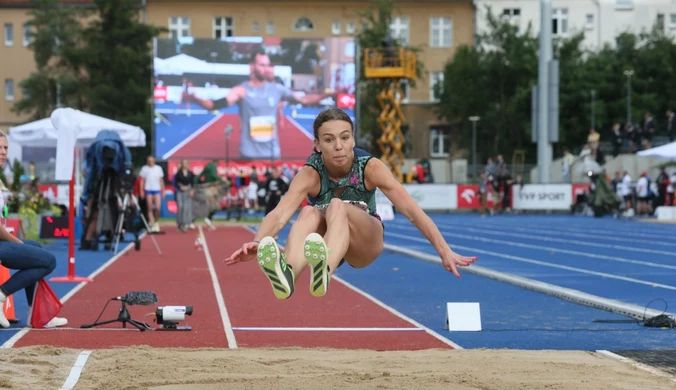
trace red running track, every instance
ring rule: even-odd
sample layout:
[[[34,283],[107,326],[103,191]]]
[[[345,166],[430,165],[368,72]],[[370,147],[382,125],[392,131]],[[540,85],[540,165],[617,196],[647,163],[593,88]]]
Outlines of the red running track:
[[[254,234],[242,227],[222,227],[212,232],[205,232],[206,241],[220,287],[230,323],[235,328],[234,335],[239,348],[270,347],[322,347],[352,349],[393,350],[412,350],[451,347],[425,331],[256,331],[236,330],[241,327],[352,328],[412,328],[416,326],[383,308],[361,294],[334,279],[328,294],[322,298],[313,298],[308,291],[309,277],[306,272],[297,282],[297,290],[289,300],[276,300],[268,283],[255,262],[226,266],[221,261]],[[228,343],[214,288],[204,252],[195,250],[193,244],[197,234],[173,232],[173,227],[166,227],[167,234],[155,236],[165,255],[159,256],[150,241],[145,237],[141,252],[128,251],[65,303],[62,313],[74,327],[93,322],[108,298],[136,290],[151,290],[158,294],[159,302],[153,306],[129,306],[133,318],[143,321],[143,315],[152,312],[158,305],[194,305],[194,314],[184,323],[193,327],[190,332],[121,331],[118,323],[88,330],[31,330],[14,346],[49,345],[74,348],[107,348],[137,345],[149,345],[155,347],[207,347],[228,348]],[[120,302],[112,302],[100,319],[116,318]],[[152,315],[144,318],[153,328]]]
[[[241,158],[239,149],[241,134],[240,117],[236,114],[223,114],[207,126],[204,130],[173,153],[169,158],[176,159],[182,158],[197,159],[223,158],[226,146],[224,130],[229,123],[233,128],[228,149],[230,159],[235,160]],[[282,159],[304,159],[311,154],[313,145],[312,140],[294,123],[284,115],[280,114],[278,134],[280,138],[280,149]]]

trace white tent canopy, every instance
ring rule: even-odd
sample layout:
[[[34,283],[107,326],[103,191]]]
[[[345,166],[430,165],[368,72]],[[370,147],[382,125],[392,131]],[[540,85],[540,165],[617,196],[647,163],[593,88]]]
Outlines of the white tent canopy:
[[[141,128],[87,113],[82,112],[78,112],[78,129],[76,146],[83,147],[88,147],[95,139],[99,131],[104,130],[109,130],[114,131],[119,134],[122,140],[127,147],[142,147],[146,145],[146,137],[144,132]],[[52,123],[51,118],[47,118],[11,128],[9,132],[9,142],[18,145],[30,147],[56,147],[59,133]]]
[[[119,134],[126,147],[142,147],[146,145],[146,134],[141,128],[87,113],[78,111],[78,125],[77,137],[75,146],[84,148],[90,146],[100,130],[111,130]],[[8,161],[22,160],[22,147],[33,147],[56,148],[60,132],[54,127],[51,117],[9,128],[8,140],[9,144]]]
[[[676,142],[672,142],[667,144],[645,150],[637,152],[637,155],[643,157],[652,157],[667,160],[676,160]]]

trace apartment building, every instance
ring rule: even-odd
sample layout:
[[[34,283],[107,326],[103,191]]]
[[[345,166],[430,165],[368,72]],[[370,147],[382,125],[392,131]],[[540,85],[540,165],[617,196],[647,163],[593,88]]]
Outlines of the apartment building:
[[[348,1],[336,2],[324,0],[278,1],[274,0],[262,1],[208,1],[140,0],[143,19],[150,24],[165,27],[169,30],[165,37],[217,38],[225,37],[304,38],[352,37],[360,27],[359,13],[370,5],[365,1]],[[468,0],[434,0],[430,1],[396,1],[396,14],[391,26],[392,34],[411,45],[423,48],[419,58],[425,65],[426,72],[415,88],[405,87],[404,113],[410,126],[412,145],[411,158],[448,156],[450,141],[447,126],[436,118],[433,108],[435,102],[434,85],[443,79],[443,66],[453,55],[457,47],[464,44],[473,44],[475,23],[473,3]],[[24,23],[28,20],[28,0],[0,0],[0,24],[4,26],[3,43],[0,47],[0,56],[3,60],[0,69],[0,79],[4,82],[0,108],[0,129],[5,130],[14,125],[24,122],[27,118],[17,116],[10,111],[13,102],[22,96],[17,84],[35,68],[31,51],[26,46]],[[73,1],[64,0],[63,4],[76,3],[82,5],[87,0]]]
[[[637,33],[650,30],[656,25],[666,33],[670,34],[676,31],[676,4],[670,0],[552,0],[552,18],[551,25],[553,37],[567,37],[580,32],[584,33],[585,39],[583,44],[587,49],[595,50],[607,43],[613,45],[617,36],[624,32],[630,32]],[[540,0],[477,0],[477,31],[486,31],[487,27],[486,8],[490,7],[493,14],[505,17],[525,31],[530,23],[534,34],[539,34],[541,21]]]

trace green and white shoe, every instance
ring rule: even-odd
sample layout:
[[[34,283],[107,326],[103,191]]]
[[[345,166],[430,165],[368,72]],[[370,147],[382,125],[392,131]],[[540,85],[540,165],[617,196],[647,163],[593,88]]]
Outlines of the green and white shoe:
[[[257,251],[257,260],[261,269],[269,280],[272,286],[274,295],[279,299],[287,299],[292,295],[294,290],[295,276],[290,266],[285,261],[285,255],[280,253],[279,247],[274,238],[270,237],[264,237],[260,242]]]
[[[327,292],[330,279],[328,265],[328,258],[329,250],[322,236],[316,233],[311,233],[306,238],[304,244],[304,256],[310,265],[312,270],[310,282],[310,292],[312,296],[319,297],[324,296]]]

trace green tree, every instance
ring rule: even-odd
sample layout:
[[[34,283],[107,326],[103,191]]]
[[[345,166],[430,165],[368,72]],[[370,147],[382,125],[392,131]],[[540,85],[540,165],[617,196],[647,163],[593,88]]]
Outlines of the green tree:
[[[25,92],[20,100],[13,105],[12,111],[18,114],[31,114],[32,119],[41,119],[49,116],[58,103],[77,108],[83,108],[84,102],[80,89],[82,69],[78,53],[81,46],[81,27],[78,19],[79,13],[76,8],[62,6],[60,0],[32,0],[33,9],[28,13],[31,17],[27,23],[31,28],[31,42],[29,46],[33,51],[37,70],[18,84]]]
[[[537,79],[538,60],[537,55],[538,42],[529,26],[523,33],[519,33],[519,28],[492,14],[489,7],[487,20],[489,28],[487,32],[479,34],[475,46],[464,45],[458,48],[453,58],[449,60],[444,70],[444,82],[436,109],[438,116],[459,127],[459,132],[453,138],[452,150],[462,148],[468,151],[471,147],[472,135],[472,125],[468,118],[472,116],[480,116],[481,120],[477,126],[477,163],[483,163],[486,157],[502,153],[507,159],[512,150],[519,148],[527,148],[530,121],[531,87]]]
[[[150,140],[151,118],[151,91],[152,39],[162,33],[162,29],[143,23],[140,19],[138,0],[95,0],[92,12],[94,17],[90,23],[83,31],[84,46],[79,54],[86,70],[87,78],[84,88],[84,93],[87,99],[89,111],[93,114],[141,127],[146,133],[148,141]],[[135,153],[135,161],[151,150],[149,141],[146,149],[140,153]]]
[[[371,6],[358,13],[362,27],[354,39],[358,44],[359,50],[357,54],[360,58],[359,81],[356,87],[360,90],[359,103],[360,115],[357,126],[359,131],[358,135],[362,140],[366,139],[371,140],[360,145],[376,155],[380,154],[377,144],[377,140],[383,134],[377,122],[377,118],[381,113],[381,108],[377,99],[378,95],[382,90],[384,84],[391,83],[391,80],[365,78],[364,67],[364,50],[370,48],[381,48],[390,30],[391,21],[396,10],[391,0],[371,0]],[[411,88],[416,87],[416,81],[421,78],[424,72],[424,65],[419,59],[416,63],[417,78],[408,81]],[[405,48],[416,53],[420,52],[422,48],[406,45],[394,38],[392,44],[397,48]],[[408,145],[404,146],[404,153],[408,150]]]

